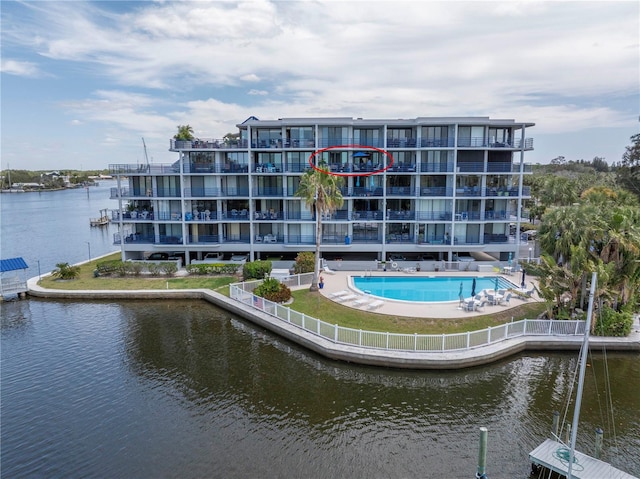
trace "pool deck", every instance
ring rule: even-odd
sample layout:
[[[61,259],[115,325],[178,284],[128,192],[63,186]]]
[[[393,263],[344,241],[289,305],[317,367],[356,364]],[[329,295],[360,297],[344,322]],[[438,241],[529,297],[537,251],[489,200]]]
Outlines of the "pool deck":
[[[422,303],[384,299],[384,304],[371,312],[388,315],[427,318],[455,318],[479,316],[514,308],[528,301],[540,301],[535,291],[530,300],[523,300],[513,295],[509,305],[500,305],[492,306],[487,304],[481,311],[468,312],[459,307],[459,301]],[[330,294],[347,289],[360,297],[366,297],[349,284],[349,276],[363,276],[364,272],[344,271],[336,270],[334,275],[323,272],[324,286],[320,291],[323,296],[344,306],[365,311],[369,311],[366,305],[358,307],[353,305],[353,301],[340,302],[336,299],[332,298]],[[517,283],[520,277],[517,273],[511,276],[498,273],[482,272],[469,272],[450,271],[435,273],[433,271],[425,272],[406,273],[401,271],[392,271],[382,272],[372,272],[370,276],[385,276],[432,277],[436,276],[449,277],[473,277],[500,276],[513,283]],[[537,282],[534,278],[526,277],[526,283],[529,287],[532,283],[537,286]]]

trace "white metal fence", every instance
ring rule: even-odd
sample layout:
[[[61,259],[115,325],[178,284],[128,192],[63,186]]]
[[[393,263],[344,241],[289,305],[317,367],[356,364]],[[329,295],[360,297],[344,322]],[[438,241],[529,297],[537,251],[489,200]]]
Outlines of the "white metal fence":
[[[547,336],[572,336],[584,334],[585,321],[567,320],[548,320],[528,319],[512,322],[482,330],[463,333],[434,335],[420,334],[405,334],[359,330],[331,324],[255,295],[251,292],[262,282],[260,281],[230,284],[230,294],[232,298],[282,321],[337,344],[352,345],[361,347],[385,350],[428,352],[439,352],[463,350],[484,346],[511,338],[522,336],[540,335]],[[314,274],[308,274],[291,276],[280,281],[291,287],[309,285]]]

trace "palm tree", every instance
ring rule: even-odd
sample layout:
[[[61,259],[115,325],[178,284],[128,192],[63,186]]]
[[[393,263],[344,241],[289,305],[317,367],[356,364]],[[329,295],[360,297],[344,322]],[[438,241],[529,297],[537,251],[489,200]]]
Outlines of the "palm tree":
[[[294,195],[303,199],[316,219],[316,240],[314,273],[311,286],[309,291],[318,291],[319,265],[321,240],[322,236],[322,216],[332,214],[344,204],[344,200],[340,188],[343,182],[342,178],[329,173],[328,166],[324,163],[320,163],[319,168],[323,171],[313,170],[308,170],[301,179],[298,189]]]
[[[189,125],[178,125],[178,131],[174,138],[176,140],[188,141],[193,140],[194,136],[193,135],[193,129],[194,128]]]

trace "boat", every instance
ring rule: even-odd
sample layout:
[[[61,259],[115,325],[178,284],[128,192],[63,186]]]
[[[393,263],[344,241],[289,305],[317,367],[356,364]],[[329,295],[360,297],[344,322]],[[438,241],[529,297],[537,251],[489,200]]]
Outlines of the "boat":
[[[547,474],[542,474],[543,469],[557,474],[568,479],[639,479],[634,476],[620,470],[605,462],[575,450],[575,448],[587,361],[591,324],[593,312],[593,304],[597,279],[597,274],[593,273],[591,283],[584,337],[580,352],[578,385],[569,445],[562,443],[557,436],[554,430],[554,439],[547,439],[529,454],[532,467],[532,473],[538,475],[535,477],[547,477]]]
[[[90,226],[104,226],[109,224],[110,220],[109,216],[108,215],[108,209],[103,209],[101,210],[100,211],[100,217],[98,218],[91,218],[90,221]]]

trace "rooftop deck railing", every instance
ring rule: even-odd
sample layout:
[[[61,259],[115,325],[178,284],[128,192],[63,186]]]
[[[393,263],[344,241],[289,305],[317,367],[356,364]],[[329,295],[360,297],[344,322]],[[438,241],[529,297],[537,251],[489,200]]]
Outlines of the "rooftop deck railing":
[[[480,330],[463,333],[430,335],[426,334],[408,334],[380,332],[349,328],[329,323],[258,296],[254,295],[253,291],[262,281],[230,284],[230,297],[277,320],[291,325],[301,330],[336,344],[389,351],[407,351],[428,353],[467,350],[489,345],[512,338],[524,336],[575,336],[584,334],[585,321],[567,320],[534,320],[526,319]],[[290,287],[311,285],[313,273],[302,275],[294,275],[280,281]]]
[[[249,141],[245,139],[204,139],[182,140],[170,139],[170,145],[169,149],[175,151],[180,150],[203,149],[211,150],[222,149],[247,149],[250,145],[252,149],[307,149],[324,148],[333,146],[352,145],[367,146],[381,148],[387,147],[392,149],[399,148],[450,148],[454,146],[454,137],[440,138],[387,138],[357,139],[353,137],[321,137],[316,140],[312,139],[253,139]],[[521,149],[523,147],[528,150],[533,148],[533,138],[513,139],[498,141],[483,137],[458,137],[458,147],[463,148]]]

